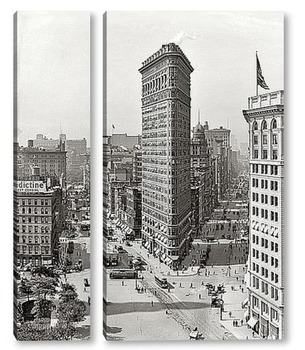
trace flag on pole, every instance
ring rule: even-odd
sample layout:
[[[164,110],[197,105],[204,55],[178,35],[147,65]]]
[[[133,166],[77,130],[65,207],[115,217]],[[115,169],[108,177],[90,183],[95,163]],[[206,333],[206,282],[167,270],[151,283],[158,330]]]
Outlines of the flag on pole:
[[[269,90],[269,88],[265,81],[265,80],[262,74],[262,70],[260,64],[257,54],[256,52],[257,71],[257,87],[258,85],[267,90]]]

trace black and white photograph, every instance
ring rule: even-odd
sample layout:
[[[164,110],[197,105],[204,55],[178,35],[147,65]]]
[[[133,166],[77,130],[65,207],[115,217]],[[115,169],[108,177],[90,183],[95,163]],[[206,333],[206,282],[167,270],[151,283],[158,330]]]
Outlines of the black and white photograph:
[[[284,14],[280,12],[126,11],[111,11],[104,14],[104,131],[103,135],[104,183],[103,262],[104,268],[103,331],[107,341],[173,341],[284,340],[284,204]]]
[[[18,341],[69,340],[85,340],[90,338],[90,129],[90,12],[21,11],[14,14],[14,334]]]

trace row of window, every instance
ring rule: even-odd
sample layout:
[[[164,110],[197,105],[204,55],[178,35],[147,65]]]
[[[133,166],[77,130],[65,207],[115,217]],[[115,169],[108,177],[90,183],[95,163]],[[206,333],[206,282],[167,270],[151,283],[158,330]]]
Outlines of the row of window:
[[[254,276],[252,276],[252,286],[256,288],[256,289],[260,289],[263,294],[268,295],[269,293],[269,285],[267,282],[263,281],[261,281],[258,277]],[[274,298],[276,297],[275,301],[276,300],[278,300],[278,291],[276,288],[272,287],[273,292],[272,290],[271,297]],[[275,282],[273,283],[278,283],[278,275],[272,272],[271,273],[271,281]],[[277,291],[275,294],[275,290]]]
[[[278,143],[278,134],[272,134],[272,145],[277,145]],[[262,136],[262,144],[264,145],[268,145],[268,136],[270,135],[264,134]],[[258,135],[253,135],[253,145],[258,145],[259,141],[258,139]]]
[[[18,236],[18,243],[27,243],[31,244],[33,243],[37,244],[40,243],[44,243],[48,244],[50,241],[50,237],[48,236],[28,236],[22,235],[24,236]]]
[[[278,191],[279,187],[278,181],[272,180],[270,182],[270,190],[274,191]],[[261,179],[261,188],[264,189],[268,189],[268,183],[269,181],[265,179]],[[259,188],[259,179],[255,178],[252,178],[252,187],[255,188]]]
[[[279,216],[278,212],[270,211],[270,220],[273,221],[278,222],[279,220]],[[267,209],[261,209],[260,217],[264,219],[268,219],[269,215],[268,216],[269,212]],[[259,208],[254,206],[252,206],[252,215],[255,216],[259,217]]]
[[[277,160],[278,158],[278,151],[277,149],[273,149],[271,155],[271,159],[273,160]],[[268,151],[267,149],[263,149],[261,153],[261,159],[268,159]],[[252,159],[259,159],[259,153],[258,149],[253,149]]]
[[[276,165],[268,165],[264,164],[262,165],[256,164],[252,164],[252,173],[254,173],[258,174],[259,172],[259,166],[260,168],[260,173],[268,175],[269,173],[269,168],[270,170],[270,174],[273,175],[278,175],[278,166]]]
[[[42,216],[38,216],[34,217],[19,217],[19,223],[30,223],[28,224],[35,223],[35,224],[42,223],[47,223],[51,222],[51,218],[47,216],[46,217]]]
[[[18,224],[17,228],[17,232],[24,233],[47,233],[51,232],[51,231],[50,227],[46,226],[34,226],[34,227],[30,225],[26,226],[26,225],[19,226]]]
[[[41,200],[35,199],[19,199],[19,205],[21,206],[30,205],[46,205],[46,206],[51,204],[51,201],[46,199],[39,199]]]
[[[19,213],[22,214],[36,214],[34,215],[41,214],[49,214],[49,212],[48,208],[40,208],[40,210],[37,208],[36,207],[34,208],[29,207],[27,208],[21,207],[23,208],[19,208]]]
[[[20,254],[46,254],[46,255],[50,254],[50,250],[48,246],[44,247],[45,246],[20,246],[22,247],[17,247],[17,253]]]
[[[277,129],[277,123],[276,119],[272,119],[271,123],[270,124],[270,128],[271,130],[276,129]],[[267,121],[264,119],[261,123],[261,129],[263,130],[267,130]],[[258,122],[255,120],[252,125],[252,130],[258,130]]]
[[[270,311],[271,321],[279,321],[279,316],[278,311],[270,307]],[[261,301],[261,310],[265,315],[269,315],[269,307],[265,302]],[[252,296],[252,304],[254,308],[259,309],[259,300],[256,296]],[[272,287],[271,288],[271,297],[275,299],[276,300],[278,300],[278,291],[276,288]]]

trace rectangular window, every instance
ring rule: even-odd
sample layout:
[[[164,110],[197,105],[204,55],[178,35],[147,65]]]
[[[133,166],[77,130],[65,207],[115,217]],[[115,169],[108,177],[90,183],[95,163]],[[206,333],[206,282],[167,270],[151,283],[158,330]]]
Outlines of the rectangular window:
[[[262,159],[267,159],[268,157],[268,151],[267,150],[263,150],[262,155]]]
[[[272,150],[272,158],[273,160],[277,160],[278,158],[278,151],[276,150]]]
[[[262,141],[263,145],[267,145],[268,143],[268,136],[267,135],[263,135]]]
[[[272,144],[276,145],[277,143],[278,145],[278,136],[277,138],[278,135],[277,134],[273,134],[272,137]]]

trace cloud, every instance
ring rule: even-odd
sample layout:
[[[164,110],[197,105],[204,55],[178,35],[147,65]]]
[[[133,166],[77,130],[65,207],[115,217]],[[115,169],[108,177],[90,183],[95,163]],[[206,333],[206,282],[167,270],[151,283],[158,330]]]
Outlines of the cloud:
[[[187,39],[194,40],[196,37],[192,35],[191,35],[184,31],[180,31],[176,36],[168,41],[168,43],[175,43],[176,45],[180,45],[183,41]]]

